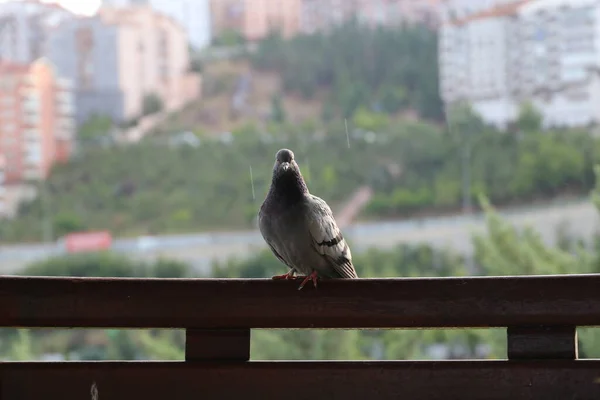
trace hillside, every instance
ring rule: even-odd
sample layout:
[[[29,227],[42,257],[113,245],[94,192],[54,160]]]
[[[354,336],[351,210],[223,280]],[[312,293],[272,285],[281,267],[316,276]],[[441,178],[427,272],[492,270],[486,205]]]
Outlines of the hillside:
[[[276,35],[266,38],[251,55],[227,61],[207,62],[203,69],[203,97],[172,117],[155,132],[165,134],[183,131],[196,131],[214,134],[233,131],[249,124],[263,125],[272,119],[294,123],[322,120],[326,122],[353,118],[361,109],[383,113],[396,121],[419,118],[439,122],[443,120],[441,102],[438,93],[437,42],[435,33],[424,27],[372,30],[349,22],[329,33],[298,37],[285,41]]]
[[[357,188],[369,185],[375,193],[362,218],[396,218],[425,213],[459,210],[462,200],[459,149],[450,136],[432,125],[420,123],[388,124],[377,134],[356,128],[353,121],[347,138],[344,123],[313,127],[306,125],[272,125],[268,134],[260,133],[249,128],[235,133],[230,144],[204,139],[200,147],[182,146],[174,147],[150,140],[134,146],[89,149],[81,157],[55,169],[47,182],[45,204],[39,199],[21,206],[18,218],[0,224],[0,237],[3,241],[38,240],[42,237],[40,217],[48,215],[56,237],[75,230],[108,229],[118,235],[136,235],[254,227],[257,210],[268,188],[274,154],[281,147],[292,147],[312,192],[327,200],[336,211]],[[485,192],[496,204],[515,203],[553,197],[566,193],[586,193],[594,182],[593,163],[600,155],[600,142],[584,132],[529,132],[521,141],[486,127],[474,148],[472,162],[472,196]]]
[[[171,134],[176,132],[191,131],[203,134],[217,134],[233,131],[249,124],[260,124],[268,121],[272,110],[273,96],[280,96],[283,107],[286,111],[286,121],[293,123],[300,123],[304,121],[320,119],[321,111],[326,89],[322,89],[322,94],[316,96],[312,99],[304,99],[296,95],[283,93],[281,77],[275,72],[260,71],[252,67],[248,60],[215,61],[206,65],[203,72],[204,85],[203,90],[204,94],[202,99],[197,100],[188,105],[185,109],[172,115],[165,123],[158,126],[155,133],[162,134]],[[232,104],[232,99],[236,92],[236,83],[244,76],[248,78],[250,83],[245,102],[245,109],[241,112],[236,112]]]

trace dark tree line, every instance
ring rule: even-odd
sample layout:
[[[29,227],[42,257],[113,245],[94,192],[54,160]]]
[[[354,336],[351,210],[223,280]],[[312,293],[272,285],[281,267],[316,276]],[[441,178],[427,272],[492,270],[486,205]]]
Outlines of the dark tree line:
[[[410,109],[416,110],[425,119],[442,120],[442,104],[438,93],[437,38],[435,33],[424,26],[371,29],[352,21],[326,33],[299,36],[287,41],[275,34],[262,41],[252,59],[254,66],[259,69],[276,71],[281,74],[285,90],[302,94],[305,98],[311,98],[321,86],[332,90],[327,104],[334,104],[337,111],[345,117],[350,117],[362,106],[389,113]]]

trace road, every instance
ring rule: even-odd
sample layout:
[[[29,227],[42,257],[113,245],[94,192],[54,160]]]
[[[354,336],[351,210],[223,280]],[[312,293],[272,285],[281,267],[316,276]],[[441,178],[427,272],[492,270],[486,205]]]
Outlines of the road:
[[[198,275],[206,275],[213,260],[225,261],[231,257],[244,258],[266,248],[259,231],[243,231],[239,232],[159,236],[151,238],[117,239],[113,245],[114,250],[142,260],[153,260],[160,257],[179,260],[189,263],[194,267]],[[427,243],[436,247],[447,247],[466,255],[471,255],[473,250],[471,238],[472,232],[484,232],[485,222],[481,215],[460,216],[426,219],[418,221],[399,221],[360,223],[351,225],[344,228],[345,235],[352,245],[353,253],[358,253],[370,247],[389,248],[402,243]],[[590,238],[600,225],[600,218],[595,208],[587,201],[576,201],[568,203],[551,205],[541,208],[523,208],[500,212],[515,226],[530,225],[537,229],[548,244],[553,244],[556,228],[563,222],[569,222],[569,231],[583,238]],[[55,255],[62,254],[63,250],[56,244],[27,245],[0,246],[0,274],[13,274],[29,263]]]

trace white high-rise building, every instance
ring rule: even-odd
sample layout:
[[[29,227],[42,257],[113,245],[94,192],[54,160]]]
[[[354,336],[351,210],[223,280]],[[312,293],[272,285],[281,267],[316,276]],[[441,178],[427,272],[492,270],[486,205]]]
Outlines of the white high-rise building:
[[[441,96],[446,105],[463,100],[469,102],[485,121],[502,127],[515,120],[523,102],[530,100],[543,115],[545,125],[564,126],[575,126],[600,122],[600,60],[600,0],[523,0],[510,4],[506,4],[445,23],[440,30],[439,61]]]
[[[207,47],[211,41],[211,32],[210,7],[209,0],[103,0],[104,5],[116,7],[123,7],[141,4],[149,4],[155,10],[171,17],[184,27],[188,36],[191,45],[197,49],[201,49]]]
[[[4,3],[0,3],[0,59],[21,63],[30,63],[43,56],[48,36],[53,29],[66,21],[75,18],[72,13],[54,4],[47,4],[34,1],[11,1]]]

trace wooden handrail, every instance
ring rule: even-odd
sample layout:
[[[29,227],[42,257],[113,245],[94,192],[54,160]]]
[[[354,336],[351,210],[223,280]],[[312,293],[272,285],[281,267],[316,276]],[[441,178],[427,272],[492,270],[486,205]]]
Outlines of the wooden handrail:
[[[298,291],[296,282],[261,279],[159,279],[113,278],[21,277],[0,277],[0,327],[79,327],[166,328],[388,328],[499,327],[539,325],[582,326],[600,325],[600,275],[563,275],[554,276],[434,278],[337,280],[321,281],[318,288]]]
[[[181,279],[0,277],[0,327],[43,327],[186,328],[185,362],[0,362],[0,400],[54,398],[63,400],[96,399],[248,399],[458,399],[600,399],[600,360],[578,360],[576,327],[600,325],[600,275],[333,280],[321,281],[317,290],[309,285],[299,292],[295,282],[260,279]],[[508,360],[485,361],[275,362],[250,361],[250,338],[252,328],[439,328],[444,327],[507,327]]]

